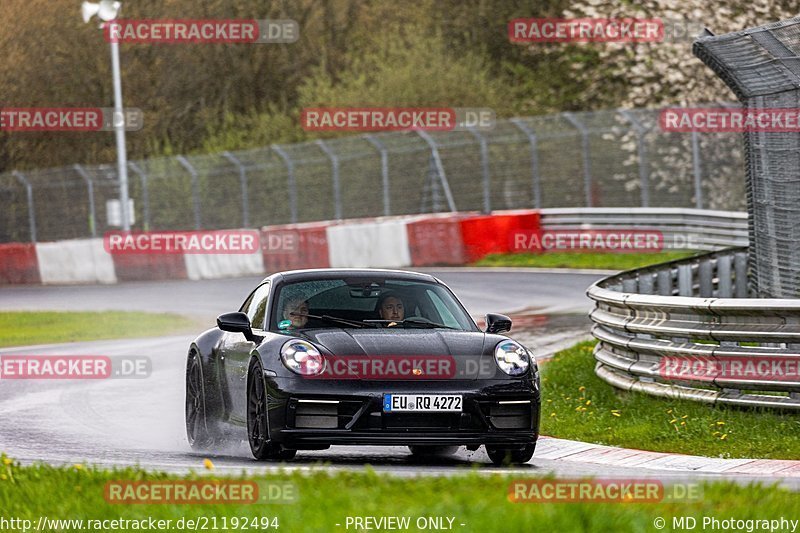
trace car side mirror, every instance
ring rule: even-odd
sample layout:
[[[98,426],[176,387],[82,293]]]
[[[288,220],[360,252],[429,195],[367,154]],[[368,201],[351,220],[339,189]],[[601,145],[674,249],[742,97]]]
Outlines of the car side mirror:
[[[512,320],[508,317],[504,315],[492,313],[488,313],[485,318],[486,326],[486,333],[503,333],[511,330],[512,324]]]
[[[252,330],[249,318],[245,313],[239,312],[232,312],[223,314],[217,317],[217,326],[222,330],[228,332],[243,333],[248,340],[253,340],[254,336]]]

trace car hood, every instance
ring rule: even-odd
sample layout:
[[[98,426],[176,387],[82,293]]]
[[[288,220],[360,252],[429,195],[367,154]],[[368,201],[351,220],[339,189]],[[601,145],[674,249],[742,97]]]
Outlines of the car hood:
[[[417,361],[429,358],[450,358],[455,363],[460,379],[476,379],[480,370],[478,363],[482,358],[485,351],[486,335],[482,332],[424,329],[383,328],[364,330],[334,329],[306,330],[303,336],[324,350],[325,354],[341,358],[350,357],[365,359],[399,357],[413,357]],[[380,376],[371,376],[376,380]]]

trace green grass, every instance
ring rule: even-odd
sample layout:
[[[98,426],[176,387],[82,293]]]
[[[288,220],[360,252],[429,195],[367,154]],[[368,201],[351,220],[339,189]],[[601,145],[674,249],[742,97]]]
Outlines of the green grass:
[[[709,405],[693,402],[657,398],[638,393],[620,391],[600,380],[594,373],[593,342],[585,342],[559,353],[551,360],[542,365],[543,393],[541,434],[615,446],[716,457],[739,458],[800,459],[800,414],[755,408],[749,409]]]
[[[800,514],[800,498],[780,488],[755,485],[745,487],[721,482],[703,485],[701,499],[687,503],[513,503],[508,500],[508,488],[512,480],[535,476],[464,473],[452,476],[407,478],[378,475],[367,468],[365,472],[309,473],[283,473],[248,479],[273,483],[293,483],[297,491],[297,502],[287,504],[137,505],[109,504],[104,497],[104,486],[108,481],[181,479],[173,476],[134,469],[103,471],[82,467],[20,466],[6,459],[0,465],[0,518],[17,518],[31,520],[34,528],[40,518],[71,520],[138,519],[147,518],[173,520],[172,531],[176,520],[221,517],[244,519],[278,517],[279,531],[348,531],[345,526],[347,517],[409,516],[413,522],[420,517],[454,517],[453,530],[467,532],[548,531],[655,531],[653,524],[657,517],[665,518],[671,531],[672,517],[697,516],[699,526],[703,516],[744,519],[762,519],[797,518]],[[350,525],[350,531],[361,531]]]
[[[113,311],[104,312],[0,312],[0,347],[20,346],[95,340],[157,336],[184,331],[196,326],[192,320],[175,314]]]
[[[490,254],[475,262],[472,266],[499,267],[528,267],[551,268],[577,268],[623,270],[637,268],[693,256],[697,252],[687,251],[672,251],[670,252],[646,253],[587,253],[550,252],[542,254],[522,253],[496,254]]]

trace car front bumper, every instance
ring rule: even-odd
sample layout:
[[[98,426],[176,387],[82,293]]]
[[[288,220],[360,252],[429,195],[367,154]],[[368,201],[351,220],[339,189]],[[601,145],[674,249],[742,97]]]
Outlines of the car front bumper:
[[[504,445],[515,447],[535,442],[538,436],[540,412],[540,397],[537,385],[532,378],[485,380],[412,381],[319,380],[299,378],[267,378],[270,439],[287,447],[301,449],[333,445]],[[383,396],[387,394],[459,394],[463,397],[462,412],[417,412],[383,413]]]

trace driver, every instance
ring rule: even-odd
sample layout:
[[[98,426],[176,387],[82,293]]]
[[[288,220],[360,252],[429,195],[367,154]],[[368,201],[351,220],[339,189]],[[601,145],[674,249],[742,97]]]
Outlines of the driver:
[[[405,309],[404,302],[397,293],[391,292],[386,292],[379,297],[376,308],[381,319],[398,322],[403,320],[405,316]]]
[[[288,298],[284,305],[282,315],[284,320],[291,320],[291,329],[299,329],[305,327],[308,321],[307,315],[309,311],[308,303],[305,298],[299,296]]]

